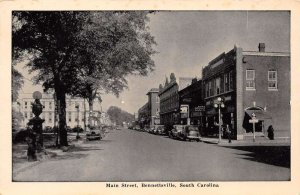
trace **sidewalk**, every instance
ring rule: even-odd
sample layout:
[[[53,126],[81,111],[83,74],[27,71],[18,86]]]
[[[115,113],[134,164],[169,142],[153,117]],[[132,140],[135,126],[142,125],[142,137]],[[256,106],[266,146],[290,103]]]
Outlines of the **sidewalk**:
[[[217,144],[220,146],[290,146],[290,139],[288,138],[276,138],[276,136],[274,140],[262,140],[258,139],[254,143],[252,139],[246,140],[232,140],[231,144],[230,142],[229,144],[228,139],[221,139],[221,140],[220,144],[218,138],[202,137],[202,141],[205,143],[213,144]]]
[[[39,154],[37,154],[38,160],[36,161],[29,162],[27,159],[27,151],[28,145],[25,143],[21,143],[13,145],[13,177],[20,173],[21,172],[26,170],[52,158],[54,158],[58,156],[68,155],[68,151],[72,150],[72,148],[79,147],[84,143],[84,140],[80,140],[72,139],[74,140],[69,140],[69,144],[71,144],[67,147],[62,147],[59,149],[51,145],[45,146],[45,150],[47,154],[45,154],[42,152]]]

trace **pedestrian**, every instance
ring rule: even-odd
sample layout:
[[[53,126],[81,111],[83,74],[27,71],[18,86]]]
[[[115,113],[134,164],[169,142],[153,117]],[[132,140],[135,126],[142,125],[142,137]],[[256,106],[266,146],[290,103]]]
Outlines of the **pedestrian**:
[[[274,140],[274,130],[271,124],[268,128],[267,133],[268,131],[268,137],[270,140]]]
[[[226,127],[226,131],[228,138],[228,142],[231,143],[231,129],[229,125],[227,123]]]

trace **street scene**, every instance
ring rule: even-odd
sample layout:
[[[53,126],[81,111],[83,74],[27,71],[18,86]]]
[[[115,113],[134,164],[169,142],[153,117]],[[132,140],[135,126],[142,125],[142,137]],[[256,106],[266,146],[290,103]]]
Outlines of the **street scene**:
[[[186,142],[178,140],[170,139],[166,136],[159,136],[140,131],[124,129],[119,130],[114,130],[110,132],[100,141],[87,142],[81,143],[75,142],[75,147],[66,152],[60,152],[56,150],[48,150],[57,153],[54,157],[32,167],[19,171],[14,177],[15,181],[112,181],[118,182],[131,181],[248,181],[259,180],[261,181],[288,180],[290,176],[289,169],[289,150],[287,146],[271,146],[266,144],[258,147],[248,146],[221,146],[208,142]],[[288,159],[282,162],[281,159]],[[277,156],[279,152],[281,156]]]
[[[12,11],[12,182],[65,181],[117,182],[148,181],[291,181],[291,121],[290,12],[281,11],[96,11]]]

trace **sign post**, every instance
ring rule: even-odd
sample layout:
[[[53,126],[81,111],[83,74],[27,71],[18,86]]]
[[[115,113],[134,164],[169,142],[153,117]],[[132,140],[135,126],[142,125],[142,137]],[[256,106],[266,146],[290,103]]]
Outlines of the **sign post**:
[[[252,119],[248,120],[250,121],[248,122],[253,124],[253,142],[255,142],[255,124],[258,123],[258,119],[256,119],[256,117],[255,113],[252,113]]]

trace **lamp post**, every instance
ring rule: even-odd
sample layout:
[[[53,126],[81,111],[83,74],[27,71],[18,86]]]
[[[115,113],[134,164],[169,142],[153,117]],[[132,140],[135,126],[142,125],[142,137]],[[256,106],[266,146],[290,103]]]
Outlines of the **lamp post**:
[[[214,105],[215,108],[218,108],[219,124],[218,122],[219,128],[219,141],[218,141],[220,144],[221,140],[221,108],[224,108],[225,106],[221,97],[218,97],[217,100]]]

